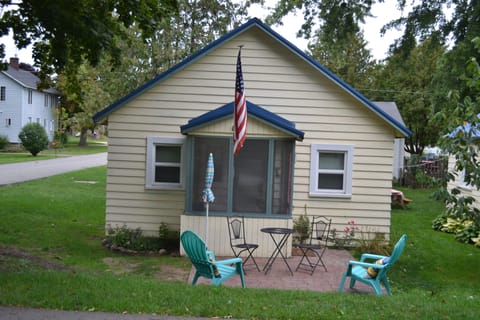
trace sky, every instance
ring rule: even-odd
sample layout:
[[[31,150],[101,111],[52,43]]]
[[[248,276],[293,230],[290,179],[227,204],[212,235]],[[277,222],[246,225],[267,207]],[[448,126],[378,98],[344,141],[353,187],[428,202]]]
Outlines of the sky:
[[[371,50],[373,57],[378,60],[384,59],[390,45],[401,35],[401,31],[392,30],[387,32],[382,38],[380,32],[381,27],[390,21],[399,17],[401,13],[396,8],[396,0],[387,0],[383,3],[377,3],[373,6],[372,11],[373,17],[367,18],[363,26],[364,30],[364,36],[368,43],[367,47]],[[308,41],[304,39],[296,39],[296,33],[300,28],[304,20],[300,11],[297,15],[291,14],[283,19],[283,26],[274,26],[273,29],[302,50],[306,49]],[[6,45],[5,58],[8,61],[11,57],[18,56],[21,62],[29,63],[33,65],[33,60],[31,54],[31,47],[26,49],[18,50],[15,47],[12,37],[1,37],[0,41]],[[266,16],[268,11],[255,4],[249,12],[250,16],[254,16],[263,20]],[[273,6],[277,0],[266,0],[267,6]]]

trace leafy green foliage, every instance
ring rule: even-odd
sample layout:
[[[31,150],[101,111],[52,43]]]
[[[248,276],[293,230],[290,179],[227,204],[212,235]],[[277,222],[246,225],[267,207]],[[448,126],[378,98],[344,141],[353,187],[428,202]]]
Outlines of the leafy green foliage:
[[[30,152],[34,157],[41,151],[47,148],[49,140],[46,132],[44,128],[40,124],[36,123],[29,123],[23,127],[19,134],[19,138],[21,141],[24,148]]]
[[[8,137],[3,135],[0,135],[0,150],[6,147],[9,143]]]
[[[76,1],[58,0],[38,1],[26,0],[21,2],[1,1],[2,15],[0,19],[0,36],[6,35],[12,30],[17,48],[24,48],[33,42],[34,59],[37,65],[41,67],[40,77],[46,79],[46,75],[52,74],[51,66],[55,67],[58,73],[67,65],[79,65],[83,59],[87,59],[94,66],[103,52],[107,51],[116,62],[121,54],[117,45],[117,37],[124,37],[123,27],[128,27],[135,24],[141,30],[144,39],[149,38],[159,27],[163,19],[175,13],[177,4],[175,0],[105,1],[80,0]],[[4,58],[4,46],[0,45],[0,58]]]
[[[466,86],[470,88],[472,94],[461,99],[457,91],[452,92],[451,97],[452,108],[437,114],[438,119],[447,123],[448,132],[440,140],[440,147],[453,156],[455,160],[454,171],[447,178],[454,180],[458,172],[463,173],[464,183],[472,188],[480,189],[480,163],[478,159],[479,146],[478,141],[478,129],[480,125],[479,113],[480,109],[480,66],[473,56],[467,63],[467,69],[463,80]],[[467,242],[474,242],[474,238],[480,237],[480,210],[476,207],[475,198],[465,193],[458,187],[453,187],[446,198],[447,209],[445,213],[447,220],[444,224],[445,217],[441,216],[434,223],[434,228],[438,230],[456,232],[458,241]],[[480,38],[476,38],[474,43],[480,53]],[[447,188],[443,184],[441,188]]]

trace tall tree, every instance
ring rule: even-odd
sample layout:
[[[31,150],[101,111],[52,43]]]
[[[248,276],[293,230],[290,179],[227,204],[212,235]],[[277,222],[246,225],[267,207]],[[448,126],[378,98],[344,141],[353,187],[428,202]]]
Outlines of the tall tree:
[[[127,1],[106,0],[102,1],[90,0],[45,0],[41,1],[31,0],[14,1],[10,0],[0,0],[2,14],[0,20],[0,36],[8,35],[11,30],[18,49],[24,48],[33,42],[33,53],[36,66],[41,67],[40,75],[44,80],[52,72],[52,68],[59,74],[67,64],[78,65],[85,59],[93,65],[97,64],[103,51],[107,51],[114,61],[118,61],[120,54],[116,40],[117,36],[124,37],[122,26],[127,27],[135,24],[142,32],[143,37],[147,39],[158,29],[161,22],[175,12],[177,5],[176,0],[149,0]],[[0,48],[0,58],[4,58],[4,44]]]
[[[371,92],[371,98],[376,100],[395,101],[401,113],[406,125],[412,130],[413,134],[405,140],[405,151],[414,154],[422,154],[423,150],[426,146],[435,144],[440,135],[438,124],[433,117],[435,111],[432,101],[432,92],[433,78],[445,50],[442,45],[433,39],[427,39],[407,53],[399,52],[387,58],[382,72],[378,75],[376,87],[377,91]]]
[[[321,29],[318,31],[314,41],[309,42],[307,53],[359,91],[365,90],[363,93],[368,96],[369,92],[368,90],[373,84],[373,72],[376,68],[376,62],[372,57],[370,52],[366,47],[367,43],[364,39],[362,30],[356,33],[352,32],[345,35],[342,41],[332,38]]]
[[[115,37],[116,45],[121,53],[116,64],[109,63],[113,58],[105,51],[94,68],[88,66],[88,61],[84,61],[79,69],[66,67],[60,75],[59,80],[59,85],[64,95],[63,104],[69,115],[70,122],[76,125],[81,134],[80,144],[85,145],[87,141],[87,130],[92,128],[93,124],[90,119],[97,112],[169,68],[200,48],[206,45],[239,24],[246,16],[246,9],[250,2],[242,4],[235,4],[231,1],[220,2],[212,0],[178,0],[178,13],[167,18],[159,24],[159,29],[153,33],[147,41],[143,40],[140,29],[133,25],[127,28],[121,26],[123,37]]]

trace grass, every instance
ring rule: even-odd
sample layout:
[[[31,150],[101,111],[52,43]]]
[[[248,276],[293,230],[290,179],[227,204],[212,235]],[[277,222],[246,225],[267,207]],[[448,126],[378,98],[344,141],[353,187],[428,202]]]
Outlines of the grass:
[[[92,154],[102,152],[107,152],[106,140],[88,140],[88,145],[83,147],[78,146],[79,141],[79,137],[69,137],[67,144],[61,148],[55,149],[51,148],[51,149],[41,151],[38,155],[34,157],[28,152],[22,149],[8,152],[4,151],[0,152],[0,164],[33,161],[45,160],[63,156],[68,156],[86,154]]]
[[[0,254],[0,304],[70,310],[89,310],[196,317],[230,317],[242,319],[374,319],[383,318],[406,319],[477,319],[480,314],[478,310],[479,293],[478,270],[480,263],[480,249],[454,241],[451,235],[431,230],[431,222],[443,209],[441,204],[429,198],[430,190],[403,190],[413,201],[406,210],[396,209],[392,210],[392,240],[407,232],[409,239],[405,251],[396,266],[389,274],[394,296],[384,297],[364,295],[281,290],[199,286],[194,287],[184,282],[191,264],[184,258],[149,256],[130,256],[114,254],[100,246],[104,233],[105,191],[105,166],[56,176],[49,178],[0,188],[2,203],[0,207],[0,251],[18,251],[24,254]],[[92,185],[79,184],[77,180],[97,181]]]

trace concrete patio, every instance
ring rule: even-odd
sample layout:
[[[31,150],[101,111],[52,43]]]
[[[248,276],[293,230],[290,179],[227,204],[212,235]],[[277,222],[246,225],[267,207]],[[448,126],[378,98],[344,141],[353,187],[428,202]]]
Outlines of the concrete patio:
[[[326,272],[322,266],[318,266],[313,275],[307,272],[299,270],[300,271],[294,272],[301,258],[300,256],[292,256],[287,259],[289,265],[293,272],[292,276],[283,260],[279,256],[271,269],[267,274],[257,271],[254,265],[248,264],[246,268],[245,282],[247,288],[266,288],[284,290],[306,290],[324,292],[337,292],[343,272],[345,271],[349,260],[354,260],[349,252],[345,250],[327,249],[324,255],[323,260],[328,268]],[[373,290],[362,283],[357,282],[354,290],[349,289],[349,279],[347,279],[344,290],[345,293],[354,293],[373,294]],[[241,285],[239,277],[235,277],[223,283],[225,286],[240,287]],[[266,258],[256,258],[257,263],[262,270],[267,260]],[[200,278],[196,284],[209,284],[208,279]],[[193,266],[188,281],[191,283],[195,271]],[[218,257],[218,261],[224,258]]]

